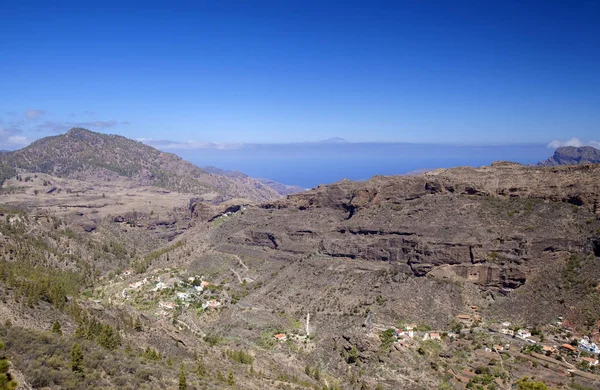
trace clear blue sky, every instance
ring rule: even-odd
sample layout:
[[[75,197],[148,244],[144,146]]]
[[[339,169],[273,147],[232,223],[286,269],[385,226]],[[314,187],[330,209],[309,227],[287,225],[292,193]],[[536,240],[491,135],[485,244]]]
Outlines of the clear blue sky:
[[[209,142],[288,142],[317,140],[338,136],[354,141],[389,141],[484,144],[540,143],[577,137],[588,142],[600,137],[600,1],[458,1],[417,0],[384,2],[270,1],[208,1],[184,2],[40,1],[0,0],[0,148],[8,148],[79,124],[97,131],[121,134],[133,138]]]

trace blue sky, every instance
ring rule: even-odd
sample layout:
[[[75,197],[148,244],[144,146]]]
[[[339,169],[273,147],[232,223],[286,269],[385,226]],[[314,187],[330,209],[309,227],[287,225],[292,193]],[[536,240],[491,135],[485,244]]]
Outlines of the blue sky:
[[[270,1],[122,2],[19,1],[0,0],[0,149],[15,149],[38,137],[60,133],[73,126],[131,137],[179,142],[202,148],[205,142],[230,143],[276,143],[314,141],[338,136],[354,142],[376,141],[457,144],[541,143],[578,137],[584,143],[600,139],[600,1],[440,1],[418,0],[382,2]]]

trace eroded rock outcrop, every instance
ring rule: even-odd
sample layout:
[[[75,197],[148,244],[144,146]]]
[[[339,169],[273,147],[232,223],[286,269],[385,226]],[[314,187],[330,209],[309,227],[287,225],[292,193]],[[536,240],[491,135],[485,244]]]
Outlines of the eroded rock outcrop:
[[[236,223],[224,225],[215,237],[215,243],[225,250],[243,252],[243,247],[261,247],[298,256],[305,256],[316,253],[325,256],[390,263],[405,274],[420,277],[452,274],[456,277],[488,289],[503,291],[517,288],[524,284],[531,273],[543,263],[543,254],[549,252],[599,252],[600,224],[595,216],[600,188],[600,165],[586,165],[543,168],[504,163],[490,167],[442,169],[418,176],[402,177],[375,177],[365,182],[344,181],[249,209]],[[440,269],[445,272],[431,272]]]

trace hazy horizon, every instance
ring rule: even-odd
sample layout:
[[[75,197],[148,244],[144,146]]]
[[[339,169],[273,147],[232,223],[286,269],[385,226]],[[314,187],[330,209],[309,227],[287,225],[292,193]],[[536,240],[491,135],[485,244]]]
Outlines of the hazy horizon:
[[[253,177],[271,179],[285,184],[311,188],[321,184],[327,184],[344,179],[365,180],[376,175],[396,175],[424,169],[449,168],[459,166],[471,166],[475,167],[489,165],[494,161],[505,160],[527,164],[535,164],[550,157],[555,151],[542,144],[490,146],[464,146],[432,144],[383,143],[305,143],[301,144],[257,144],[225,149],[214,148],[170,150],[198,166],[213,166],[226,170],[236,170]]]
[[[306,188],[311,188],[321,184],[329,184],[343,179],[358,180],[365,180],[377,175],[403,175],[414,171],[463,166],[477,167],[489,165],[495,161],[510,161],[524,164],[533,165],[550,157],[556,148],[562,146],[582,146],[591,144],[575,138],[564,141],[555,140],[548,143],[494,144],[483,145],[465,144],[422,143],[392,142],[350,142],[339,136],[332,139],[307,142],[277,143],[244,143],[226,144],[190,141],[182,142],[166,140],[140,139],[135,140],[163,151],[176,154],[200,167],[212,166],[227,171],[237,171],[256,178],[269,179],[288,185],[294,185]],[[592,146],[598,147],[597,143],[591,142]]]

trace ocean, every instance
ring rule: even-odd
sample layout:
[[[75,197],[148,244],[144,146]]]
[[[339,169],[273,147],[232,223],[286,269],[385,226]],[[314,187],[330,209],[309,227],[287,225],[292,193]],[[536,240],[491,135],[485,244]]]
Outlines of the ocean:
[[[489,165],[494,161],[505,160],[528,164],[535,164],[551,156],[553,151],[542,145],[480,146],[421,145],[409,144],[348,144],[318,144],[248,145],[235,149],[226,150],[210,149],[187,151],[177,154],[199,166],[214,166],[226,170],[236,170],[256,178],[267,178],[285,184],[309,188],[331,183],[344,179],[357,180],[365,180],[376,175],[398,175],[424,169],[447,168],[459,166],[471,166],[475,167]]]

